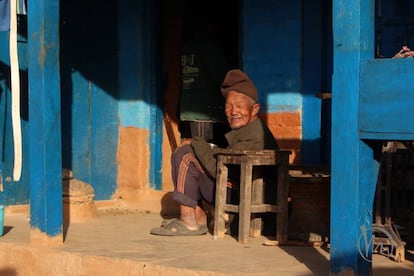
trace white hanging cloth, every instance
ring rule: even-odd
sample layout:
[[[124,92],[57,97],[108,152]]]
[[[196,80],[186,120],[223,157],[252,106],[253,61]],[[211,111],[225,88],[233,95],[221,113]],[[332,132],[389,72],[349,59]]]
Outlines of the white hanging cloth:
[[[21,176],[22,164],[22,141],[21,132],[20,109],[20,87],[19,64],[18,58],[17,35],[17,0],[10,0],[10,34],[9,43],[10,61],[11,77],[12,111],[12,128],[13,132],[14,152],[13,180],[14,181],[19,181]]]

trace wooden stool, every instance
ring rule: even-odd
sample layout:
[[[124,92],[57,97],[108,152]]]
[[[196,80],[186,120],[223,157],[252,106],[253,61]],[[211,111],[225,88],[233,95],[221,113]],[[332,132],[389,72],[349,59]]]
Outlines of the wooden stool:
[[[225,233],[225,216],[226,212],[239,213],[238,238],[239,243],[247,243],[249,236],[255,237],[261,234],[261,222],[260,218],[255,218],[254,214],[259,213],[271,212],[276,214],[276,240],[281,244],[286,243],[288,235],[288,210],[289,170],[289,159],[290,151],[274,150],[261,150],[257,151],[245,150],[230,150],[226,149],[217,153],[217,168],[216,191],[216,197],[214,219],[214,237],[223,237]],[[263,185],[254,185],[252,175],[254,166],[268,166],[274,164],[277,174],[275,181],[277,186],[276,200],[276,204],[267,204],[263,202],[264,194]],[[239,204],[234,204],[226,203],[227,195],[228,165],[240,165],[240,195]],[[251,222],[253,216],[253,224]]]

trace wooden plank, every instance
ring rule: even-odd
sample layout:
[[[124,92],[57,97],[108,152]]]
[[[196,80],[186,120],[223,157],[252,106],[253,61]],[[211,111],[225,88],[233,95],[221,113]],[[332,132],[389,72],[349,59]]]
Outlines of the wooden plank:
[[[239,212],[239,205],[229,204],[225,204],[223,208],[224,210],[225,211],[237,213]]]
[[[228,169],[226,165],[224,164],[222,156],[218,156],[217,164],[216,195],[215,199],[216,199],[215,205],[214,224],[214,237],[223,237],[225,233],[225,219],[224,221],[225,212],[227,189],[227,185]]]
[[[290,151],[269,151],[226,151],[217,155],[217,180],[214,237],[222,237],[222,226],[224,229],[224,216],[225,212],[233,212],[239,214],[239,226],[238,241],[242,243],[247,243],[249,236],[255,237],[261,234],[262,223],[258,213],[271,212],[277,213],[277,235],[283,243],[287,240],[288,198],[288,171]],[[278,205],[264,203],[264,193],[263,180],[260,175],[261,169],[253,167],[262,165],[271,165],[276,166],[278,188],[277,196]],[[227,164],[235,164],[240,165],[240,192],[239,205],[226,203],[226,185],[228,173],[228,169]]]
[[[252,169],[252,165],[249,161],[249,158],[245,158],[241,160],[240,169],[240,196],[239,209],[240,207],[239,214],[239,224],[238,241],[242,243],[247,243],[250,232],[250,219],[251,201]]]
[[[277,170],[278,171],[277,176],[277,203],[280,209],[276,216],[276,227],[277,229],[276,234],[276,238],[281,244],[285,243],[288,239],[288,200],[289,194],[288,196],[289,191],[288,170],[288,162],[285,162],[285,165],[278,165]]]
[[[258,237],[261,235],[262,227],[262,218],[261,214],[255,210],[257,206],[265,207],[263,203],[264,203],[264,192],[265,194],[264,186],[264,182],[262,177],[257,178],[255,179],[256,176],[253,175],[253,181],[251,191],[252,189],[252,203],[250,209],[251,216],[250,235],[252,237]],[[258,174],[262,175],[262,171],[255,170],[257,171],[253,171],[253,174]],[[266,211],[261,211],[260,213],[268,212]],[[256,169],[260,169],[260,167],[256,167]]]
[[[322,247],[324,244],[324,242],[320,241],[308,241],[292,240],[288,240],[283,245],[288,246],[305,246],[318,247]],[[277,241],[270,240],[268,240],[264,242],[263,245],[268,246],[277,246],[282,245],[280,242],[276,240]]]

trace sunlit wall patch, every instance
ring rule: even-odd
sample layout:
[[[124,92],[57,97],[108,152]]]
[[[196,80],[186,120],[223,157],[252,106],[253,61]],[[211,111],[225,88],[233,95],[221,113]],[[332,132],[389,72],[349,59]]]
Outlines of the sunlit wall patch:
[[[287,112],[299,112],[302,108],[302,95],[298,92],[274,92],[268,94],[265,98],[260,100],[262,106],[261,111],[266,113]]]

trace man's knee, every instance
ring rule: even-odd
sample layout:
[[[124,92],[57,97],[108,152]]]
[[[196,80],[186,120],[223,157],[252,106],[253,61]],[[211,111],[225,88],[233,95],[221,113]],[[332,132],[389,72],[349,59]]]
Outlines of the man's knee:
[[[183,164],[187,164],[187,166],[190,166],[190,164],[194,159],[195,161],[195,156],[191,146],[189,145],[182,145],[174,151],[171,157],[171,162],[172,166],[175,170],[179,170],[179,169]]]

